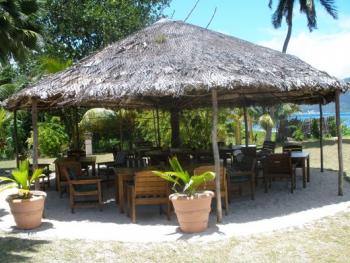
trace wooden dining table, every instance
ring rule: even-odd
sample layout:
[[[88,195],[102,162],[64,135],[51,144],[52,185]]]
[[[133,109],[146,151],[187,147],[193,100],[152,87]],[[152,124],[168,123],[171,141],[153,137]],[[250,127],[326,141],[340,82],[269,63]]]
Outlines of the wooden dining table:
[[[292,160],[293,161],[300,162],[302,166],[303,184],[303,188],[305,188],[307,182],[310,182],[310,155],[308,152],[300,151],[293,151],[289,153]]]

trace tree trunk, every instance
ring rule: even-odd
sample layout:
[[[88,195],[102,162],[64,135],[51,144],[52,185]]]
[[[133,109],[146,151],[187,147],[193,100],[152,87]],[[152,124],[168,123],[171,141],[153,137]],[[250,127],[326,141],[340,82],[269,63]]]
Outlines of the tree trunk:
[[[249,143],[249,135],[248,124],[247,109],[245,105],[244,107],[244,117],[245,133],[245,146],[248,147]]]
[[[273,127],[267,127],[266,131],[265,140],[271,141],[272,139],[272,131]],[[269,114],[271,117],[273,121],[274,118],[273,117],[275,113],[275,109],[276,110],[274,106],[273,106],[269,108]]]
[[[288,25],[288,29],[287,33],[283,46],[282,53],[286,53],[289,42],[291,37],[292,31],[292,23],[289,23]]]
[[[170,117],[171,129],[172,133],[171,142],[171,146],[174,148],[176,148],[181,146],[180,133],[180,117],[179,110],[177,109],[172,109],[170,112],[171,116]]]

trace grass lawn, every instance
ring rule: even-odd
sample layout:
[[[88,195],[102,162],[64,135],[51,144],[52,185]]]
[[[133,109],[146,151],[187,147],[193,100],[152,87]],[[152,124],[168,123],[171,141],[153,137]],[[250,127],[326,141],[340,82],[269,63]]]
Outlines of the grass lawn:
[[[157,243],[138,244],[109,241],[63,240],[55,240],[33,239],[29,236],[25,239],[13,234],[0,234],[0,262],[119,262],[349,262],[350,254],[350,212],[343,212],[333,217],[327,218],[309,226],[266,234],[209,243],[190,243],[183,241],[155,244]]]

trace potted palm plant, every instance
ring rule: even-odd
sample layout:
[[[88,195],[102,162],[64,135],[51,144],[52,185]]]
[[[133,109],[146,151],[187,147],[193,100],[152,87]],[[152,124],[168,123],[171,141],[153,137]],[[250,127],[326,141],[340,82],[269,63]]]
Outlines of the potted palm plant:
[[[19,169],[12,171],[12,178],[4,177],[0,177],[0,182],[12,182],[1,189],[0,190],[4,190],[13,187],[18,187],[18,192],[14,194],[9,195],[6,200],[8,202],[16,223],[16,227],[22,229],[32,229],[37,227],[41,225],[41,221],[43,212],[46,193],[41,191],[36,191],[30,190],[30,186],[43,175],[41,169],[36,169],[30,177],[29,160],[25,160],[20,163]]]
[[[164,172],[160,171],[153,171],[154,174],[172,183],[174,192],[169,197],[173,204],[181,230],[187,233],[192,233],[201,232],[207,229],[208,225],[208,220],[211,207],[211,201],[214,194],[212,191],[202,191],[200,190],[205,183],[215,179],[215,173],[209,171],[199,175],[194,175],[190,176],[188,172],[183,170],[176,156],[169,160],[172,171],[168,171]]]

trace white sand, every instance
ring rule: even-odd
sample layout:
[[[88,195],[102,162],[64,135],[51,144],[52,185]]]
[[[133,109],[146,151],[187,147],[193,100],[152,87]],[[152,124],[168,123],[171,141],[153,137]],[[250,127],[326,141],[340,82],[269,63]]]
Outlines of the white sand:
[[[14,222],[5,199],[5,192],[0,195],[0,232],[12,232],[25,236],[29,235],[33,237],[49,239],[79,239],[102,240],[114,240],[126,242],[159,242],[180,240],[199,241],[211,241],[230,238],[228,237],[262,233],[292,227],[299,227],[327,216],[331,216],[339,212],[347,210],[350,206],[350,184],[344,181],[344,197],[337,196],[337,174],[333,172],[320,173],[314,168],[311,175],[311,180],[306,189],[302,189],[300,178],[297,182],[297,189],[292,195],[286,182],[273,182],[271,190],[265,195],[261,183],[258,188],[255,201],[250,201],[249,194],[232,200],[228,216],[224,216],[222,224],[215,225],[216,217],[214,211],[210,217],[209,229],[205,232],[200,234],[184,234],[179,231],[175,214],[172,215],[172,221],[167,221],[165,215],[160,215],[158,207],[143,207],[137,208],[137,224],[132,224],[127,216],[119,213],[119,207],[115,205],[113,198],[113,186],[109,188],[105,196],[111,196],[111,200],[107,198],[106,203],[102,212],[94,208],[86,208],[76,209],[75,215],[70,212],[67,194],[61,200],[56,190],[48,191],[48,197],[46,203],[45,218],[41,227],[31,231],[21,231],[14,228]]]

